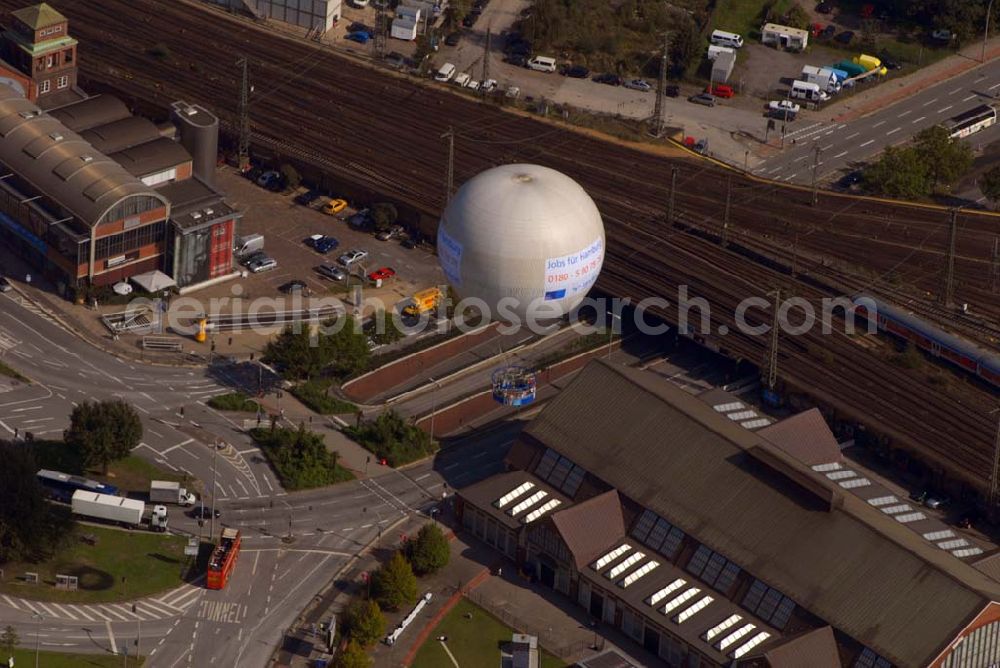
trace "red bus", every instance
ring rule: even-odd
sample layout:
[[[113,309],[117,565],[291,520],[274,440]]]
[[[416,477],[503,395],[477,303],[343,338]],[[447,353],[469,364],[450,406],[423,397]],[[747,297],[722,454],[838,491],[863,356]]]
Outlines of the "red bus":
[[[226,586],[237,561],[241,545],[241,536],[239,530],[231,528],[224,528],[221,535],[220,543],[214,548],[209,562],[207,574],[207,588],[212,589],[222,589]]]

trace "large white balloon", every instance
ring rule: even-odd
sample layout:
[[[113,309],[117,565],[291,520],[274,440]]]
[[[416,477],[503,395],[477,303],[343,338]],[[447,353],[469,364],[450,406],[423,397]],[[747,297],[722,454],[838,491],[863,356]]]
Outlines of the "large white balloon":
[[[536,318],[560,317],[577,306],[597,280],[604,259],[605,233],[598,208],[580,185],[560,172],[538,165],[512,164],[490,169],[469,180],[456,193],[444,212],[438,230],[437,249],[440,263],[448,280],[461,299],[476,298],[484,301],[494,319],[524,321],[530,310]]]

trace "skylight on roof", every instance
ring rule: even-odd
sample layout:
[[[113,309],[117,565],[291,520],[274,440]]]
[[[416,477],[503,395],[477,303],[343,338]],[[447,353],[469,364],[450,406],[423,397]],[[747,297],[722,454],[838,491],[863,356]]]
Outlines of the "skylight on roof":
[[[840,470],[826,473],[826,477],[831,480],[841,480],[856,477],[858,474],[851,470]]]
[[[753,430],[758,429],[769,425],[772,422],[766,418],[760,418],[758,419],[750,420],[742,422],[741,425],[744,429]]]
[[[608,578],[613,580],[643,559],[646,555],[642,552],[635,552],[610,570],[607,575]]]
[[[894,516],[894,519],[902,523],[907,523],[920,520],[926,519],[926,515],[921,512],[912,512],[914,513],[903,514]]]
[[[899,500],[896,496],[892,495],[888,495],[875,498],[868,500],[869,504],[877,507],[892,504],[898,502]]]
[[[738,614],[733,614],[715,626],[707,630],[704,635],[705,640],[709,642],[714,638],[737,624],[742,618],[742,616]]]
[[[949,529],[942,530],[924,533],[923,537],[927,540],[932,542],[955,537],[955,533]]]
[[[749,623],[739,628],[722,638],[717,645],[717,647],[720,651],[733,644],[753,631],[757,627],[753,624]]]
[[[952,551],[953,556],[960,558],[964,558],[978,555],[983,553],[982,549],[978,547],[970,547],[972,548],[962,549]]]
[[[827,463],[814,465],[811,467],[814,471],[821,472],[825,472],[835,470],[842,468],[842,465],[834,462],[835,463]]]
[[[619,583],[621,587],[626,588],[654,569],[659,566],[659,562],[650,560],[644,564],[634,572],[627,576]]]
[[[840,482],[840,486],[846,489],[861,487],[871,485],[871,481],[866,478],[857,478],[849,480]]]
[[[705,596],[697,602],[676,615],[673,619],[676,624],[681,624],[705,608],[713,602],[714,598],[711,596]]]
[[[607,553],[596,561],[593,566],[595,570],[599,571],[620,557],[627,552],[632,549],[631,545],[625,543]]]
[[[685,591],[667,603],[661,608],[661,612],[666,615],[670,613],[699,594],[702,590],[699,588],[692,588]]]
[[[881,508],[881,511],[886,514],[891,514],[889,515],[910,511],[911,509],[910,505],[905,504],[899,504]]]
[[[732,658],[737,659],[743,656],[762,643],[770,637],[770,633],[762,631],[738,648],[732,653]]]
[[[738,410],[744,408],[745,404],[739,401],[716,405],[713,407],[717,412],[726,413],[731,411]]]
[[[938,543],[938,547],[945,550],[950,550],[965,547],[971,544],[966,540],[962,538],[946,541]]]
[[[495,507],[501,509],[526,492],[535,486],[533,482],[528,481],[521,484],[502,496],[494,502]]]
[[[539,490],[533,494],[513,506],[508,512],[510,515],[514,516],[526,510],[540,501],[549,494],[543,490]]]
[[[727,414],[728,418],[733,421],[739,421],[748,420],[759,416],[755,411],[751,410],[746,410]]]
[[[537,519],[550,510],[561,504],[561,500],[553,498],[544,504],[533,510],[526,515],[524,519],[525,523],[529,523]]]
[[[678,578],[670,584],[654,593],[648,598],[648,604],[654,606],[661,600],[673,592],[682,587],[686,584],[686,579]]]

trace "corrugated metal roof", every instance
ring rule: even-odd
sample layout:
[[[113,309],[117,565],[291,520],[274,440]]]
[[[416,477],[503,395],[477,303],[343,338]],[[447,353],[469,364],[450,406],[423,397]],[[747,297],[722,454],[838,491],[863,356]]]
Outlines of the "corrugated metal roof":
[[[66,127],[75,132],[80,132],[130,117],[131,113],[122,101],[111,95],[97,95],[60,107],[50,110],[49,114],[63,123]]]
[[[554,513],[551,519],[573,557],[577,570],[581,570],[588,564],[598,557],[600,553],[616,541],[620,541],[626,536],[620,501],[617,491],[611,490],[566,509]]]
[[[842,462],[843,458],[836,440],[819,410],[814,408],[785,419],[775,424],[760,429],[757,433],[802,463],[808,466],[827,463]]]
[[[140,178],[161,172],[185,163],[190,163],[192,158],[182,145],[168,138],[161,137],[151,141],[139,144],[114,153],[109,156],[124,167],[131,174]]]
[[[131,196],[146,196],[158,199],[167,207],[166,200],[127,172],[122,166],[99,152],[56,119],[45,113],[36,105],[18,95],[6,85],[0,87],[0,161],[36,189],[60,204],[84,224],[92,227],[114,205]]]
[[[654,375],[593,361],[526,429],[527,433],[576,462],[620,492],[652,510],[824,620],[899,665],[926,665],[991,600],[1000,600],[1000,587],[986,576],[929,543],[903,525],[795,461],[754,433],[742,429],[697,398]],[[750,455],[751,448],[769,456]]]
[[[93,127],[80,133],[82,138],[89,142],[98,150],[106,154],[110,154],[147,142],[157,139],[161,136],[157,127],[148,119],[137,116],[131,116],[105,124]]]

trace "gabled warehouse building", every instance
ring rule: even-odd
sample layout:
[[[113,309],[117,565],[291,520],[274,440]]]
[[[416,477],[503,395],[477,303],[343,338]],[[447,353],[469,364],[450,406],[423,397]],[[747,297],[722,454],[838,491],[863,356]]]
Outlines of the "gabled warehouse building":
[[[508,455],[509,471],[458,491],[455,510],[466,529],[515,561],[523,570],[584,608],[596,620],[619,629],[669,666],[887,667],[984,668],[1000,658],[1000,583],[991,576],[996,558],[849,467],[818,410],[811,411],[774,423],[737,399],[716,391],[696,397],[652,373],[593,361],[521,434]]]

